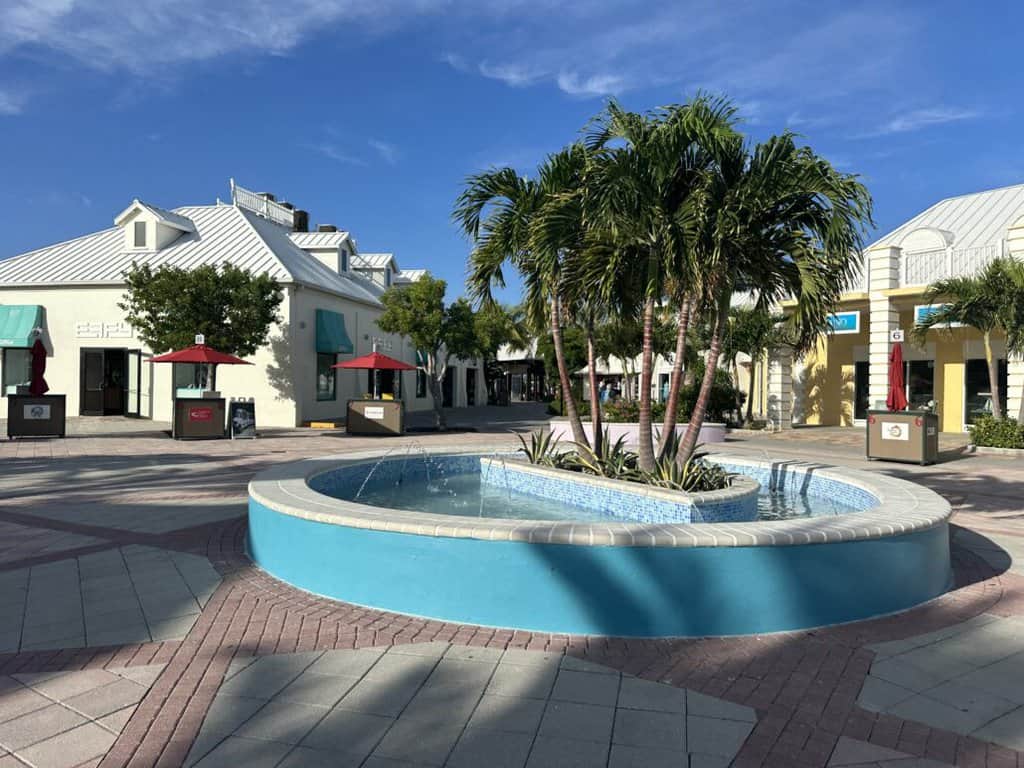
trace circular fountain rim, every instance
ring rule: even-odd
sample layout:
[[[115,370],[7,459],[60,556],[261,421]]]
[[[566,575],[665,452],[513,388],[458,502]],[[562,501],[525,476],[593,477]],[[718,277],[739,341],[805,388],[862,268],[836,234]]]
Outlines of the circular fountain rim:
[[[311,478],[330,470],[388,458],[391,451],[371,450],[302,460],[278,465],[257,474],[249,484],[249,498],[282,514],[328,524],[424,536],[584,546],[689,547],[742,547],[787,546],[876,539],[912,533],[947,523],[952,513],[949,503],[937,493],[915,483],[856,470],[800,461],[776,462],[723,453],[710,457],[729,465],[767,468],[782,462],[788,472],[812,472],[817,476],[857,487],[879,499],[879,505],[860,512],[837,516],[740,523],[651,524],[611,521],[602,523],[466,517],[379,507],[334,498],[313,490],[308,484]],[[454,449],[424,451],[430,456],[487,455],[478,448],[462,450]]]

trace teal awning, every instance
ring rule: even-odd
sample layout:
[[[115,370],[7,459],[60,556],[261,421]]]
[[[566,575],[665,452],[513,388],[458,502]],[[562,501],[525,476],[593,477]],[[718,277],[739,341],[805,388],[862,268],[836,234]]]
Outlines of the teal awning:
[[[316,349],[318,353],[331,354],[343,353],[348,354],[352,353],[354,349],[353,345],[346,331],[344,318],[343,314],[326,310],[316,309]]]
[[[41,329],[43,320],[43,308],[38,305],[0,305],[0,347],[30,348],[36,339],[34,329]]]

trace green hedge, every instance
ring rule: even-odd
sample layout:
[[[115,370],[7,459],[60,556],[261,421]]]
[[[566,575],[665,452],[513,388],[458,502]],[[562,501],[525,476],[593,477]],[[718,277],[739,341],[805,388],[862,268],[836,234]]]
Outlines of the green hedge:
[[[1009,418],[996,419],[990,416],[982,416],[969,430],[972,443],[977,446],[1018,449],[1024,449],[1024,425],[1019,424],[1015,419]]]

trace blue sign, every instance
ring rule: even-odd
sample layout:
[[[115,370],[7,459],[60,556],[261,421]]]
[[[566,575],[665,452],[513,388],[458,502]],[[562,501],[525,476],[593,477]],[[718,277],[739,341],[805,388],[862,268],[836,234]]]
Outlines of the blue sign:
[[[935,304],[931,305],[915,305],[914,310],[914,321],[915,325],[920,325],[927,321],[930,316],[946,305],[940,304]],[[962,323],[951,322],[942,326],[950,328],[957,327],[963,327]]]
[[[858,310],[831,314],[828,319],[829,326],[833,333],[838,334],[855,334],[860,332],[860,311]]]

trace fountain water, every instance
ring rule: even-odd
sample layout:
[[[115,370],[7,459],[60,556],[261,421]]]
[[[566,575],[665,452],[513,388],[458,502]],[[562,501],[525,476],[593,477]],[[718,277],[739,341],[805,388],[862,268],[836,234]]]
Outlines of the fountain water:
[[[387,450],[373,465],[360,485],[352,501],[357,501],[371,478],[378,468],[390,455],[396,449],[392,447]]]

